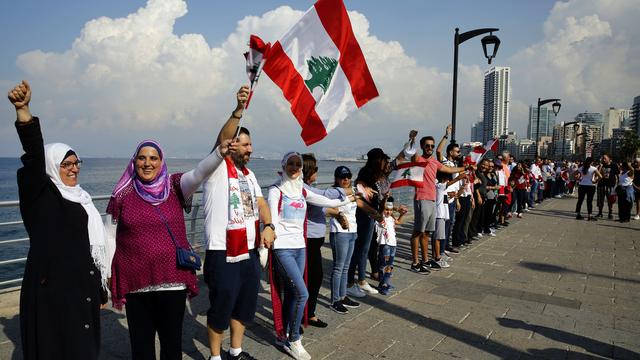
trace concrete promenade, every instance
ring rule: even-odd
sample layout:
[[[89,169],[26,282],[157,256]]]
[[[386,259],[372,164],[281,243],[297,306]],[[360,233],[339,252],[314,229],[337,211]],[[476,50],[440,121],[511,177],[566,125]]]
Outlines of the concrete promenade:
[[[314,359],[515,359],[640,359],[640,221],[623,224],[608,220],[591,222],[574,220],[575,198],[550,200],[525,215],[524,219],[512,219],[511,226],[499,232],[496,237],[485,237],[454,258],[453,267],[424,276],[410,272],[408,241],[411,225],[401,226],[395,273],[392,281],[399,291],[389,296],[375,295],[362,299],[362,306],[346,315],[338,315],[328,309],[331,254],[329,246],[324,248],[325,283],[321,290],[317,314],[330,325],[327,329],[306,328],[303,342]],[[275,347],[271,323],[270,298],[267,291],[261,291],[256,322],[247,331],[244,349],[259,359],[288,359],[287,355]],[[208,349],[205,323],[208,300],[206,286],[201,284],[201,294],[193,300],[184,322],[183,348],[185,359],[207,359]],[[0,295],[0,359],[21,359],[16,292]],[[125,314],[103,309],[102,323],[103,335],[102,359],[129,359],[129,343]],[[228,339],[223,347],[228,350]]]

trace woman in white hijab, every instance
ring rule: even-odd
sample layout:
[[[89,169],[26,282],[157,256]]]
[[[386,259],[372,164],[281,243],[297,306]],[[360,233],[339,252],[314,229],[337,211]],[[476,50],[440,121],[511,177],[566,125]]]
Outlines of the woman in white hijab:
[[[310,356],[301,344],[300,327],[305,311],[305,307],[309,294],[305,283],[306,257],[306,223],[307,203],[321,207],[339,207],[355,200],[355,196],[351,196],[345,200],[331,200],[321,195],[306,191],[303,187],[302,170],[303,159],[299,152],[287,152],[281,161],[282,169],[281,179],[269,188],[268,195],[268,201],[271,213],[273,226],[275,227],[276,239],[273,244],[271,258],[271,293],[273,305],[274,323],[276,334],[276,344],[283,347],[286,352],[296,359],[310,359]]]
[[[28,82],[24,81],[9,92],[8,97],[16,110],[17,117],[16,128],[25,153],[21,158],[23,165],[17,172],[21,215],[30,239],[30,246],[23,279],[20,302],[20,315],[22,346],[24,359],[98,359],[100,343],[100,307],[107,302],[106,285],[111,266],[110,260],[114,250],[113,242],[108,240],[100,215],[95,207],[89,194],[78,185],[78,177],[82,162],[73,149],[63,143],[55,143],[44,146],[38,118],[31,115],[29,108],[31,90]]]

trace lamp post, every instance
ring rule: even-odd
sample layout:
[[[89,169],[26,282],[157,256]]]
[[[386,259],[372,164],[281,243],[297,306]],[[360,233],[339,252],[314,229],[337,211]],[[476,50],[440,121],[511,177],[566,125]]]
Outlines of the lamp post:
[[[491,64],[492,59],[496,56],[500,41],[498,37],[491,33],[500,30],[497,28],[485,28],[468,31],[461,34],[459,34],[459,28],[456,27],[454,37],[454,56],[453,79],[452,113],[452,123],[451,143],[455,143],[456,125],[456,114],[457,92],[458,57],[458,51],[459,45],[465,41],[482,34],[489,33],[489,35],[483,37],[481,41],[485,57],[488,59],[488,63]]]
[[[560,99],[549,99],[541,100],[541,98],[538,98],[537,109],[537,115],[536,138],[536,159],[539,155],[539,144],[540,136],[539,132],[540,118],[540,107],[545,104],[552,102],[554,102],[552,105],[552,110],[556,116],[560,110],[561,106]]]

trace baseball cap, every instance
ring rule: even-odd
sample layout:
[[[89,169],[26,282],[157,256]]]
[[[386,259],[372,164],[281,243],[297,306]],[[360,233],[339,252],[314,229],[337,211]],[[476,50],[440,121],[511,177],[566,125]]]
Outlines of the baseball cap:
[[[334,173],[334,177],[342,179],[343,178],[351,178],[352,176],[352,174],[349,168],[345,166],[339,166],[335,169]]]

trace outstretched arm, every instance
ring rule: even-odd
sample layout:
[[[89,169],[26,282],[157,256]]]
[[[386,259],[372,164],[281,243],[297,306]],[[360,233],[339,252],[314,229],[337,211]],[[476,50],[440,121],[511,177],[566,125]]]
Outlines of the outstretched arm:
[[[237,150],[237,143],[232,141],[230,138],[222,142],[216,149],[204,159],[200,161],[196,168],[183,174],[180,180],[181,189],[184,198],[190,198],[197,190],[203,181],[213,173],[223,161],[223,157],[233,153]]]
[[[236,97],[237,101],[237,105],[227,121],[223,126],[218,135],[214,148],[219,145],[222,141],[227,139],[231,139],[235,136],[239,122],[242,117],[245,106],[249,96],[249,87],[245,85],[238,90]]]
[[[446,129],[445,135],[443,137],[437,147],[436,152],[437,159],[438,161],[442,161],[443,157],[443,152],[445,148],[447,141],[452,131],[452,126],[453,125],[449,124]]]

